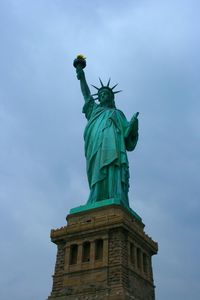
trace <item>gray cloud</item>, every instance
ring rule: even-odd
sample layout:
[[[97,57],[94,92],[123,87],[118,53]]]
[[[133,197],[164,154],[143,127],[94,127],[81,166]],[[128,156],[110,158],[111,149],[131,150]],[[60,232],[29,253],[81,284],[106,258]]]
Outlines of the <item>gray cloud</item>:
[[[154,259],[154,269],[157,298],[162,300],[197,299],[199,294],[199,219],[199,133],[200,123],[198,114],[200,106],[199,101],[199,53],[200,43],[198,34],[199,22],[199,1],[128,1],[124,4],[111,1],[75,1],[10,1],[1,1],[0,18],[1,50],[0,93],[0,136],[1,140],[0,181],[1,225],[3,232],[1,255],[0,297],[3,299],[12,298],[23,300],[45,299],[50,291],[56,252],[55,246],[49,242],[49,229],[63,226],[70,209],[86,202],[88,193],[84,156],[83,131],[86,123],[81,113],[83,101],[72,64],[75,55],[81,52],[87,56],[86,72],[89,83],[97,84],[99,75],[105,82],[111,75],[112,83],[119,82],[119,87],[124,91],[116,97],[117,106],[130,118],[133,112],[140,111],[140,140],[135,152],[129,154],[131,177],[130,202],[133,209],[141,215],[146,226],[147,233],[157,240],[160,246],[159,254]]]

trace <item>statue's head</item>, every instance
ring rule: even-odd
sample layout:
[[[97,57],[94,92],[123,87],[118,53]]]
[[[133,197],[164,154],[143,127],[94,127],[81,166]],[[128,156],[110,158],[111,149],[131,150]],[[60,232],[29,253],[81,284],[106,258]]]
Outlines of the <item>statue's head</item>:
[[[117,93],[121,92],[119,91],[113,91],[117,84],[111,88],[112,87],[109,87],[110,82],[110,78],[109,80],[107,84],[108,85],[103,85],[103,84],[100,78],[99,78],[101,85],[100,89],[93,85],[91,85],[99,91],[95,94],[92,96],[98,96],[94,99],[96,100],[98,99],[100,103],[100,105],[104,106],[115,107],[114,95]]]

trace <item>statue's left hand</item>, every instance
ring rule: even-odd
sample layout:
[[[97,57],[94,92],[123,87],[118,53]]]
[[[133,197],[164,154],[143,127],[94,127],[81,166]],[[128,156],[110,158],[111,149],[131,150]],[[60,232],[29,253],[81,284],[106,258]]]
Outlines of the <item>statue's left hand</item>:
[[[136,112],[131,119],[129,123],[129,125],[125,133],[125,138],[127,138],[131,135],[135,135],[135,134],[138,130],[138,120],[137,118],[139,114],[139,112]]]
[[[133,115],[132,119],[135,118],[137,118],[139,114],[139,112],[137,112]]]

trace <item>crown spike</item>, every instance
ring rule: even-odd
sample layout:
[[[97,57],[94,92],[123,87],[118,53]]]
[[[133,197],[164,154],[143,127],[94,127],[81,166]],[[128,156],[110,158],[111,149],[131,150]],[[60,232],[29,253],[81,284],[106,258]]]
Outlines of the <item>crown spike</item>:
[[[107,85],[108,88],[110,83],[111,78],[109,78]]]
[[[123,91],[121,90],[113,92],[115,94]]]
[[[100,82],[102,87],[104,87],[102,80],[101,80],[99,76],[99,80]]]
[[[92,85],[95,89],[99,90],[99,88],[91,84],[91,87]]]
[[[113,90],[118,84],[115,84],[111,89]]]
[[[98,93],[94,93],[96,94],[92,94],[91,96],[98,96]]]

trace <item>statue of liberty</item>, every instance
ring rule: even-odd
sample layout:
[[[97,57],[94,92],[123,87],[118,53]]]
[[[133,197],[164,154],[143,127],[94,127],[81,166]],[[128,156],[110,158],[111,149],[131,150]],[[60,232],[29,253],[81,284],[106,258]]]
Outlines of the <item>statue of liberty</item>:
[[[110,200],[117,202],[126,207],[129,207],[128,195],[129,187],[129,165],[127,155],[127,151],[133,151],[136,146],[138,138],[138,121],[137,117],[139,113],[134,114],[130,122],[128,122],[123,112],[117,109],[115,105],[115,94],[119,92],[114,90],[117,85],[110,87],[110,79],[105,86],[100,79],[100,87],[92,86],[98,91],[92,95],[88,86],[83,69],[86,65],[86,59],[80,54],[74,61],[74,66],[76,69],[77,77],[80,82],[81,90],[85,101],[82,112],[84,113],[87,120],[87,124],[84,132],[85,152],[87,167],[87,175],[89,184],[90,192],[87,204],[91,205],[104,200]],[[94,102],[98,100],[99,103]]]

